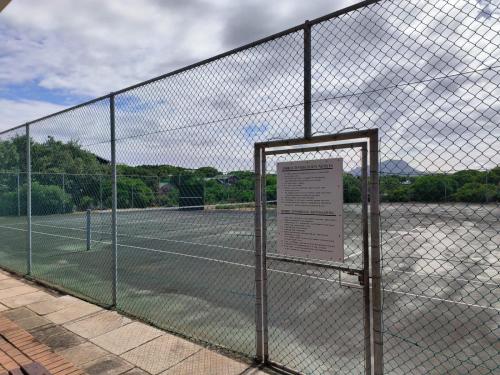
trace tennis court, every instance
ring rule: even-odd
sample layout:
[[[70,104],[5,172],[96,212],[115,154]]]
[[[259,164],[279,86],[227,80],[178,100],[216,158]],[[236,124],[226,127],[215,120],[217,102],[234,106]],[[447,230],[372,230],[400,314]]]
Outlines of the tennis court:
[[[491,371],[496,365],[483,359],[498,357],[493,344],[498,336],[500,284],[498,239],[500,211],[497,205],[469,206],[450,205],[386,204],[381,206],[384,283],[384,337],[388,355],[386,359],[387,370],[399,371],[391,359],[403,356],[421,371],[437,371],[456,366],[479,366]],[[254,261],[254,211],[249,208],[189,210],[153,208],[118,210],[118,308],[167,329],[251,355],[254,351],[255,320]],[[363,345],[362,292],[355,277],[324,268],[284,263],[273,260],[268,262],[269,294],[270,354],[276,360],[305,372],[324,371],[333,368],[346,373],[363,372]],[[111,212],[94,210],[91,214],[91,248],[87,251],[87,221],[86,212],[33,217],[33,276],[78,292],[101,303],[111,300],[112,270],[111,247]],[[356,204],[345,204],[345,261],[354,267],[361,267],[360,207]],[[27,228],[23,218],[0,218],[1,234],[22,243]],[[268,211],[268,252],[275,252],[276,216],[272,206]],[[23,247],[7,249],[2,245],[3,257],[21,262],[25,254]],[[331,353],[329,358],[321,357],[324,352]]]

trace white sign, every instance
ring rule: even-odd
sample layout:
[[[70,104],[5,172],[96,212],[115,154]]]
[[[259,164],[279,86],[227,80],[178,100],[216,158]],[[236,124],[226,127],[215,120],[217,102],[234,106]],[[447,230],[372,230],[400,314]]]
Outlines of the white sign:
[[[283,162],[277,164],[277,201],[278,245],[278,253],[289,256],[340,262],[344,262],[343,225],[343,207],[342,158],[303,161]]]

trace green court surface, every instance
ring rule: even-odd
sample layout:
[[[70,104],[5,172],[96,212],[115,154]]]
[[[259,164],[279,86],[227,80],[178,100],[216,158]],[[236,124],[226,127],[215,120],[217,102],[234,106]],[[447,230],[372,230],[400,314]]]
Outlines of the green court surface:
[[[382,205],[382,239],[384,287],[384,336],[387,353],[408,356],[417,369],[428,370],[429,358],[437,356],[443,360],[441,364],[433,362],[432,369],[446,369],[445,359],[459,361],[466,356],[464,347],[470,340],[468,332],[479,330],[483,335],[467,350],[467,358],[494,350],[493,340],[500,310],[499,301],[498,259],[500,255],[491,248],[498,243],[498,207],[488,206],[467,209],[453,205],[397,205]],[[122,210],[118,212],[118,271],[117,308],[163,328],[249,355],[255,354],[255,295],[254,212],[250,209],[184,211],[156,208],[140,210]],[[362,293],[356,278],[334,270],[268,260],[269,348],[272,359],[304,372],[323,371],[334,368],[340,373],[361,373],[363,364],[363,316]],[[91,247],[87,250],[87,221],[85,212],[32,217],[32,273],[34,277],[107,305],[112,304],[112,286],[111,215],[109,211],[92,211],[91,216]],[[0,223],[2,264],[20,272],[26,271],[27,218],[2,217]],[[345,263],[354,268],[362,268],[360,205],[345,205],[344,215],[345,247]],[[273,253],[276,247],[276,210],[268,209],[268,252]],[[453,318],[464,330],[456,331],[450,324],[440,324],[440,331],[433,330],[432,321]],[[329,358],[322,357],[326,351],[331,354]]]

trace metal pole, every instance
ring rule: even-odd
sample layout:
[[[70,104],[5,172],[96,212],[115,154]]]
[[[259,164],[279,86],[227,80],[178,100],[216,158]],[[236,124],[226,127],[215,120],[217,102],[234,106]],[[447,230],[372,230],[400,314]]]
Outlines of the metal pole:
[[[102,180],[102,175],[100,175],[99,178],[99,207],[101,211],[103,208],[103,197]]]
[[[375,130],[370,136],[370,183],[371,187],[370,198],[371,238],[372,295],[373,320],[374,366],[374,375],[383,375],[383,346],[382,323],[382,305],[381,282],[380,235],[379,229],[380,223],[379,190],[379,159],[378,130]]]
[[[111,145],[112,189],[112,265],[113,269],[112,296],[112,303],[115,307],[117,303],[118,262],[117,253],[117,192],[116,147],[115,122],[115,98],[114,94],[110,94],[110,113]]]
[[[18,217],[22,216],[21,215],[21,205],[20,188],[20,174],[18,171],[17,178],[17,205]]]
[[[27,224],[28,228],[27,235],[27,275],[31,275],[32,267],[32,220],[31,216],[32,212],[31,191],[31,156],[30,125],[26,123],[26,138],[27,142],[26,147],[26,157],[27,179]]]
[[[134,188],[132,185],[131,190],[131,208],[134,208]]]
[[[261,254],[262,266],[261,270],[262,274],[262,313],[263,335],[263,355],[264,363],[267,363],[269,358],[268,349],[268,322],[267,277],[267,203],[266,180],[266,157],[265,152],[262,152],[261,173],[261,198],[262,208],[261,213],[262,217],[261,221],[262,225],[261,242],[262,240]]]
[[[65,188],[65,175],[66,174],[62,173],[62,185],[63,193],[67,192],[66,191]],[[65,197],[64,199],[65,194],[63,194],[63,213],[65,213]]]
[[[312,107],[311,92],[311,27],[310,23],[307,19],[304,24],[304,92],[304,137],[308,139],[312,137],[312,114],[311,105]]]
[[[371,326],[370,299],[369,256],[368,211],[368,199],[367,152],[367,148],[366,145],[361,148],[362,154],[362,229],[363,263],[363,289],[364,311],[364,335],[365,357],[365,371],[366,375],[371,375]]]
[[[256,298],[255,302],[256,328],[256,357],[259,363],[263,363],[264,359],[263,330],[263,300],[262,277],[262,214],[261,189],[262,185],[261,181],[262,177],[261,170],[261,148],[256,146],[254,150],[255,186],[255,276]]]
[[[86,245],[87,251],[91,250],[91,210],[89,209],[87,209],[86,214],[86,241],[87,247]]]

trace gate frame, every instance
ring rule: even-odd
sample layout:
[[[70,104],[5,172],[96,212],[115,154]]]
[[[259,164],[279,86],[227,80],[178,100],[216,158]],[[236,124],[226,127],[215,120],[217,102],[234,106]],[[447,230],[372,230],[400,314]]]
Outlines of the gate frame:
[[[365,130],[301,138],[254,143],[255,189],[255,236],[256,334],[256,362],[290,373],[296,372],[270,360],[268,348],[268,315],[267,292],[267,258],[291,263],[317,266],[333,269],[353,275],[357,274],[363,289],[365,368],[365,374],[372,374],[372,352],[374,375],[382,375],[383,369],[382,315],[380,255],[379,168],[379,150],[378,129]],[[267,205],[266,186],[266,155],[273,155],[341,149],[344,148],[362,148],[362,237],[363,269],[358,269],[332,264],[327,264],[298,258],[290,258],[281,256],[267,255],[266,245],[267,237],[266,209]],[[367,145],[369,148],[370,190],[368,186]],[[370,237],[371,241],[369,247],[368,200],[370,204]],[[310,144],[330,143],[326,145],[310,146]],[[371,280],[371,299],[370,296],[370,278]]]

